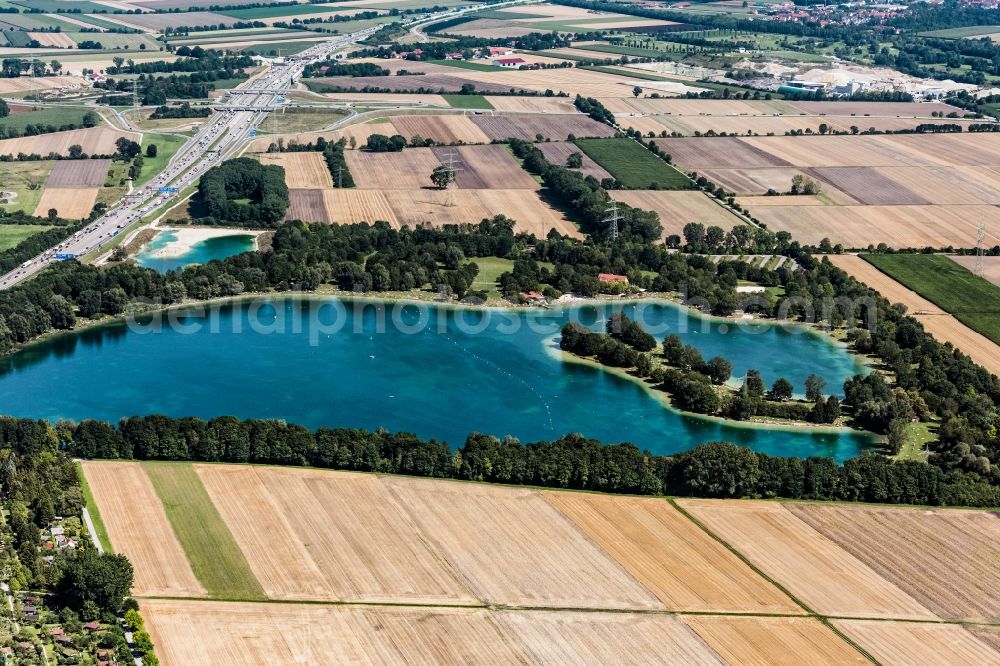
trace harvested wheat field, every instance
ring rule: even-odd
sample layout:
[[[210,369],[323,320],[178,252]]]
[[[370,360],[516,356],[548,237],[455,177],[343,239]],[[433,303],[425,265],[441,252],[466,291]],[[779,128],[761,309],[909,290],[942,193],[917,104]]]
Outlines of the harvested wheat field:
[[[747,137],[741,140],[777,160],[800,167],[872,167],[895,166],[921,166],[927,163],[884,141],[885,137],[829,136],[817,136],[780,137]]]
[[[868,506],[831,505],[795,503],[786,506],[798,517],[835,542],[943,618],[1000,622],[1000,570],[996,567],[1000,560],[1000,518],[995,514],[981,511],[896,509]]]
[[[290,204],[285,216],[285,220],[297,220],[313,222],[330,222],[324,202],[324,189],[289,189]]]
[[[448,163],[449,155],[453,155],[456,165],[455,184],[462,189],[507,190],[521,189],[536,190],[540,187],[537,181],[520,166],[504,145],[492,144],[480,146],[438,147],[432,149],[438,160],[443,164]]]
[[[263,164],[281,166],[285,171],[285,182],[290,189],[313,188],[332,188],[333,184],[331,176],[325,160],[321,152],[294,152],[292,153],[270,153],[261,155],[260,160]]]
[[[99,187],[104,184],[111,161],[107,159],[93,159],[91,160],[64,160],[56,162],[45,184],[46,188],[77,187],[82,188]]]
[[[28,32],[28,37],[33,40],[37,40],[42,47],[50,47],[71,49],[77,47],[76,43],[68,34],[60,32]]]
[[[521,660],[485,609],[362,607],[268,603],[240,603],[161,600],[143,600],[142,610],[160,662],[166,666],[188,666],[192,664],[212,664],[216,666],[249,666],[259,664],[451,664],[462,665],[490,661],[494,663],[516,663]]]
[[[784,194],[790,190],[794,176],[804,174],[802,170],[789,167],[765,167],[763,168],[731,169],[700,168],[697,173],[705,176],[713,182],[724,187],[728,191],[745,195],[762,195],[771,190]],[[824,194],[828,192],[833,188],[823,187]],[[855,203],[853,199],[848,198],[847,203]]]
[[[434,169],[442,164],[432,148],[407,148],[399,152],[345,151],[345,157],[356,186],[361,189],[417,189],[433,186],[430,177]]]
[[[831,115],[857,116],[860,120],[864,120],[863,116],[883,117],[902,116],[920,118],[931,118],[931,114],[935,112],[945,115],[952,112],[961,114],[963,110],[941,102],[861,102],[849,101],[845,102],[829,101],[814,102],[810,101],[794,101],[789,103],[800,111],[812,114],[824,113]]]
[[[1000,204],[1000,190],[977,179],[975,172],[986,173],[986,181],[996,176],[985,167],[968,167],[961,169],[949,167],[882,167],[877,170],[879,179],[886,179],[913,192],[926,203],[941,205]],[[902,203],[915,203],[911,201]]]
[[[957,664],[965,664],[981,666],[1000,666],[1000,653],[979,639],[960,625],[851,620],[834,620],[833,624],[885,666],[953,666]]]
[[[206,596],[206,591],[195,576],[154,489],[142,466],[136,462],[105,462],[83,461],[81,465],[94,498],[99,508],[110,539],[115,550],[126,555],[135,567],[133,594],[196,597]]]
[[[378,478],[370,475],[297,469],[244,467],[234,476],[240,484],[260,487],[279,514],[283,515],[294,539],[302,543],[306,554],[340,600],[395,603],[476,603],[476,599],[458,583],[457,578],[429,548],[416,527]],[[278,569],[303,568],[303,562],[284,562]]]
[[[544,496],[593,542],[610,554],[637,580],[658,597],[670,610],[775,613],[803,613],[802,609],[786,595],[759,575],[667,502],[659,498],[640,498],[584,493],[546,492]]]
[[[392,122],[398,133],[404,136],[409,140],[418,135],[426,139],[429,138],[440,144],[464,143],[477,144],[489,143],[490,138],[484,133],[467,117],[463,115],[408,115],[393,117]]]
[[[511,138],[517,138],[529,141],[535,141],[538,135],[556,141],[565,140],[570,135],[580,138],[615,136],[616,131],[612,127],[595,121],[588,117],[578,113],[568,114],[525,114],[505,116],[474,116],[470,119],[485,133],[490,140],[503,140]]]
[[[75,88],[88,84],[84,79],[77,77],[50,76],[48,77],[28,77],[6,78],[0,79],[0,94],[6,94],[37,90],[46,90],[60,88]]]
[[[389,191],[346,189],[322,190],[322,197],[326,219],[322,221],[338,224],[346,224],[363,221],[371,223],[383,221],[398,229],[402,224],[387,196],[391,194],[395,200],[398,193],[406,194],[407,190],[399,191]]]
[[[46,216],[51,209],[56,209],[60,217],[71,219],[84,219],[92,212],[100,188],[93,187],[87,188],[58,188],[46,186],[43,191],[37,207],[34,213],[37,216]]]
[[[503,112],[544,113],[570,114],[576,112],[572,100],[567,98],[532,96],[522,97],[505,95],[507,96],[490,96],[486,97],[495,110]]]
[[[802,521],[780,504],[761,501],[678,500],[678,504],[689,512],[712,532],[737,550],[764,573],[820,614],[850,617],[891,617],[903,619],[936,619],[932,613],[903,591],[881,577],[867,565]]]
[[[496,620],[512,642],[531,664],[558,666],[565,664],[591,664],[598,666],[609,664],[692,664],[719,665],[723,663],[706,644],[677,618],[665,615],[649,615],[625,613],[546,612],[502,611],[495,615]]]
[[[582,167],[574,170],[585,176],[592,176],[598,180],[611,177],[610,173],[581,151],[573,142],[544,142],[536,145],[542,152],[548,161],[557,165],[565,165],[568,157],[575,153],[580,155],[582,160]]]
[[[454,206],[447,206],[447,192],[438,190],[388,190],[382,193],[389,203],[399,224],[412,226],[428,223],[436,226],[447,224],[477,223],[502,213],[516,222],[515,227],[516,232],[534,233],[538,238],[544,237],[550,229],[555,229],[561,234],[580,238],[581,234],[575,225],[541,200],[536,192],[525,190],[472,190],[454,189]]]
[[[919,321],[926,331],[939,341],[950,343],[991,372],[1000,375],[1000,348],[996,343],[968,327],[953,316],[943,312],[940,308],[894,280],[860,257],[849,255],[828,255],[834,265],[844,270],[860,281],[873,288],[892,302],[900,302],[907,306],[909,313]]]
[[[247,468],[240,466],[196,465],[195,469],[209,496],[224,520],[265,593],[270,599],[333,600],[337,597],[330,581],[323,576],[303,544],[294,534],[286,518],[276,506],[267,490],[259,483],[247,483]]]
[[[784,206],[765,206],[759,205],[750,212],[774,231],[789,231],[800,243],[818,245],[824,237],[849,248],[862,248],[882,243],[894,248],[917,247],[975,247],[979,220],[986,224],[987,245],[1000,243],[1000,208],[983,205],[947,206],[811,206],[801,209]]]
[[[383,481],[400,504],[404,506],[429,542],[460,575],[477,597],[488,603],[540,607],[555,607],[621,609],[655,609],[663,606],[633,579],[612,559],[581,534],[535,490],[463,483],[451,483],[401,477],[384,477]]]
[[[658,212],[663,229],[661,238],[665,238],[671,234],[681,235],[686,224],[695,222],[710,226],[717,226],[727,231],[743,223],[738,217],[722,206],[716,203],[701,191],[629,190],[611,190],[610,193],[614,199],[634,207]]]
[[[813,618],[715,616],[684,616],[682,621],[690,627],[729,664],[764,666],[799,666],[806,663],[812,666],[854,664],[869,664],[868,659],[818,620]]]
[[[93,155],[110,155],[116,152],[115,142],[118,138],[123,137],[139,142],[140,135],[102,126],[92,128],[80,129],[12,139],[0,140],[0,155],[16,155],[21,152],[45,156],[51,153],[66,155],[70,146],[77,144],[81,146],[84,152]]]

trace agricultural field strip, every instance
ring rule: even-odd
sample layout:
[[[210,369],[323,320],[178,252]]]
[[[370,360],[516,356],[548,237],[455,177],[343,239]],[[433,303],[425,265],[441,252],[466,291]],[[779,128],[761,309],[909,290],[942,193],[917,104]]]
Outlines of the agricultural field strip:
[[[549,506],[585,539],[588,553],[597,553],[637,573],[639,583],[660,596],[680,595],[689,602],[669,603],[667,609],[640,600],[636,607],[620,607],[630,613],[733,617],[796,618],[807,612],[819,618],[881,620],[907,620],[916,623],[946,624],[961,620],[944,620],[929,614],[919,618],[893,615],[882,617],[805,611],[740,561],[744,553],[704,524],[693,522],[687,511],[713,501],[679,500],[685,511],[678,512],[662,498],[637,498],[609,495],[536,490],[455,483],[452,490],[467,497],[469,488],[483,509],[499,501],[515,508]],[[410,538],[398,530],[421,530],[419,523],[391,523],[418,509],[424,516],[428,507],[394,502],[393,496],[428,501],[449,515],[454,511],[445,504],[454,492],[444,493],[444,500],[420,486],[453,483],[399,477],[283,468],[216,465],[194,465],[199,478],[230,482],[226,490],[244,493],[248,474],[254,474],[255,482],[274,502],[272,510],[304,521],[294,532],[313,538],[333,522],[354,547],[370,548],[375,553],[358,551],[359,562],[370,562],[384,556],[380,549],[389,549]],[[137,463],[84,463],[89,481],[106,484],[95,494],[100,505],[112,506],[108,493],[120,492],[115,484],[126,478],[136,479],[143,466]],[[461,593],[454,601],[390,601],[377,595],[369,600],[313,599],[308,601],[341,605],[372,604],[478,607],[483,603]],[[661,562],[666,533],[676,553],[670,558],[698,575],[678,576]],[[823,510],[824,505],[790,505],[737,501],[755,511],[765,504],[766,511]],[[982,512],[942,510],[935,513],[940,520],[986,520]],[[510,605],[521,610],[601,610],[601,606]],[[314,553],[343,546],[343,540],[308,546]],[[375,523],[383,536],[380,547],[366,544]],[[417,549],[433,547],[425,532],[417,536]],[[694,582],[708,597],[691,596],[684,589]],[[341,563],[342,571],[349,577],[364,566]],[[728,568],[716,573],[702,567],[721,562]],[[150,598],[178,598],[172,593],[142,594]],[[386,504],[392,505],[390,524],[384,524]],[[402,559],[410,565],[419,558],[408,552]],[[998,619],[991,616],[975,619],[987,624]],[[373,493],[382,497],[378,503],[366,501]],[[126,493],[142,496],[130,483]],[[114,511],[107,522],[121,520]],[[121,539],[110,526],[113,542]],[[446,551],[442,565],[452,560]],[[551,524],[563,529],[562,521]],[[735,593],[735,601],[724,601]],[[273,532],[267,543],[275,542]],[[843,510],[868,510],[851,507]],[[288,598],[289,602],[307,600]]]

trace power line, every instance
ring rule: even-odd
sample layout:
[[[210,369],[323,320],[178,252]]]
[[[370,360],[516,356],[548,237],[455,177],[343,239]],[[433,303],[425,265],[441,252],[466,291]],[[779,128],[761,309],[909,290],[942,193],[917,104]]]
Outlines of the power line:
[[[445,205],[452,208],[455,204],[454,189],[454,185],[456,181],[457,172],[462,170],[461,167],[456,166],[458,156],[456,152],[451,151],[444,156],[447,160],[443,163],[447,170],[446,172],[447,176],[446,187],[447,192]]]
[[[617,200],[611,199],[608,207],[605,211],[606,215],[603,221],[609,224],[610,237],[612,243],[617,242],[619,234],[619,223],[622,219],[621,214],[618,208]]]
[[[985,223],[980,220],[977,237],[976,254],[976,259],[973,273],[979,277],[983,277],[984,272],[983,251],[983,247],[985,240]]]

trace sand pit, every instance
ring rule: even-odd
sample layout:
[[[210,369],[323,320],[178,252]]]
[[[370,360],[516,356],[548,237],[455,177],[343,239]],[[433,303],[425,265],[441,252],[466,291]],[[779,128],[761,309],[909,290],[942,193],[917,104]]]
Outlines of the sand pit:
[[[233,227],[223,228],[162,227],[159,231],[172,233],[175,238],[154,252],[150,256],[157,259],[173,258],[185,255],[193,249],[195,245],[209,239],[233,236],[257,236],[266,232],[259,230],[246,230]]]

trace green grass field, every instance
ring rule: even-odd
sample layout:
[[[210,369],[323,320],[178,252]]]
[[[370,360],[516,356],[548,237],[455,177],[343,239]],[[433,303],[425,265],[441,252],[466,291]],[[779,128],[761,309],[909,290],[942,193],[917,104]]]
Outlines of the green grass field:
[[[513,260],[494,257],[477,257],[470,260],[471,263],[475,263],[479,267],[479,272],[474,282],[473,288],[487,291],[490,297],[498,297],[497,280],[502,273],[512,271],[514,263]]]
[[[51,226],[41,225],[9,225],[0,225],[0,251],[6,250],[14,247],[27,238],[35,234],[52,228]]]
[[[0,127],[23,131],[26,126],[38,124],[55,126],[57,128],[67,124],[73,124],[79,127],[82,126],[83,116],[89,111],[94,110],[81,107],[37,107],[36,109],[12,114],[0,120]],[[98,125],[101,120],[98,116]]]
[[[898,460],[906,460],[922,462],[926,462],[929,454],[926,450],[926,444],[937,439],[936,426],[930,423],[918,422],[907,424],[904,441],[900,451],[893,457]]]
[[[457,60],[428,60],[429,63],[476,71],[505,71],[503,68],[476,62]]]
[[[692,183],[687,176],[669,165],[632,139],[626,138],[610,138],[606,139],[578,139],[575,143],[583,152],[605,169],[627,189],[650,189],[654,185],[659,189],[688,189]]]
[[[442,96],[452,108],[473,109],[494,109],[493,105],[484,97],[480,95],[443,94]]]
[[[187,137],[177,135],[145,133],[142,140],[143,156],[148,145],[157,144],[157,156],[153,158],[144,157],[144,164],[139,177],[133,186],[140,187],[161,172],[166,166],[170,159],[185,142]]]
[[[76,463],[77,473],[81,483],[81,489],[85,504],[97,535],[105,552],[114,553],[113,546],[109,537],[97,503],[94,499],[92,493],[81,465]]]
[[[864,259],[891,277],[954,316],[961,322],[1000,345],[1000,287],[978,277],[944,255],[897,254],[893,255],[863,255]]]
[[[226,599],[263,599],[265,595],[235,540],[191,465],[184,463],[167,463],[143,462],[143,467],[149,477],[196,576],[211,596]]]
[[[972,26],[953,28],[918,33],[922,36],[926,36],[947,39],[973,38],[989,34],[1000,33],[1000,26],[996,25],[991,25],[987,26]]]

